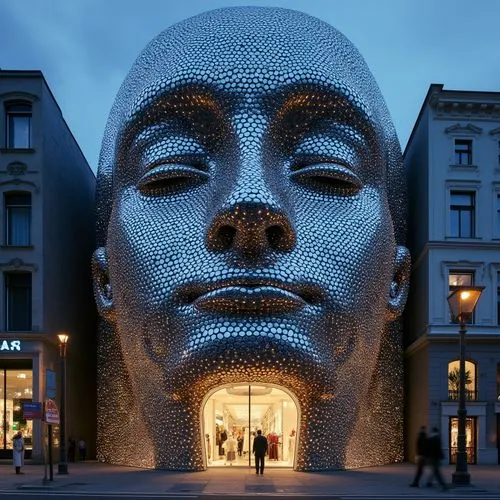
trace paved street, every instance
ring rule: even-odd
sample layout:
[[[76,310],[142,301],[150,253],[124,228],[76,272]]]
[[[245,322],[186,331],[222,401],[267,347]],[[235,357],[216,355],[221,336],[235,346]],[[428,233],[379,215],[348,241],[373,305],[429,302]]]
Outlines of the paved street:
[[[44,468],[40,465],[25,465],[23,475],[16,475],[10,462],[0,462],[0,498],[34,499],[39,497],[77,500],[87,498],[124,498],[132,500],[159,498],[178,499],[209,499],[239,500],[251,498],[262,500],[281,498],[292,500],[311,498],[338,500],[385,499],[424,499],[428,500],[446,498],[450,500],[469,498],[480,500],[500,500],[500,466],[470,466],[473,486],[462,488],[451,488],[444,493],[435,488],[408,488],[414,472],[413,464],[401,464],[352,470],[317,473],[301,473],[290,470],[268,468],[263,476],[256,476],[253,470],[244,468],[215,468],[199,473],[185,473],[146,470],[128,467],[111,466],[94,462],[69,464],[69,475],[57,476],[57,466],[54,470],[54,481],[44,485]],[[451,482],[452,466],[444,466],[444,478]]]
[[[39,500],[41,497],[46,498],[56,498],[60,500],[78,500],[104,498],[124,498],[128,500],[150,500],[156,498],[162,498],[168,500],[185,500],[189,499],[198,500],[247,500],[249,496],[221,495],[223,494],[211,495],[172,495],[168,494],[140,495],[134,494],[126,496],[122,494],[104,493],[91,493],[79,494],[55,492],[33,493],[26,493],[18,492],[16,493],[10,493],[0,494],[0,498],[13,498],[27,500]],[[371,498],[375,499],[400,500],[411,500],[425,498],[420,496],[390,495],[366,495],[362,496],[340,495],[331,495],[313,496],[309,495],[293,496],[273,495],[275,496],[259,495],[255,497],[260,500],[275,500],[281,498],[288,500],[304,500],[308,499],[337,500],[366,500]],[[444,497],[448,500],[462,500],[465,498],[472,498],[482,500],[491,500],[499,497],[492,496],[453,494],[444,493]],[[443,500],[443,493],[442,495],[426,496],[427,500]]]

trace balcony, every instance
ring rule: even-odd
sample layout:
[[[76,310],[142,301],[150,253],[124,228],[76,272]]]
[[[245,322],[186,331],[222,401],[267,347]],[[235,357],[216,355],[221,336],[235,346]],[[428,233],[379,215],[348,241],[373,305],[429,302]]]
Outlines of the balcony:
[[[475,390],[470,390],[466,389],[465,393],[465,397],[466,401],[477,401],[478,399],[477,391]],[[459,390],[449,390],[448,393],[448,400],[453,401],[458,401],[459,399]]]

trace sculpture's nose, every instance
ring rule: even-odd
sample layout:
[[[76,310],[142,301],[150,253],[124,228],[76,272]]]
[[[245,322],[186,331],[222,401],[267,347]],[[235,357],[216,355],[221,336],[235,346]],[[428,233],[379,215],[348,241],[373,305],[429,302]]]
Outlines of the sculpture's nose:
[[[252,184],[245,182],[239,182],[231,192],[213,218],[209,227],[206,240],[207,248],[212,251],[225,251],[232,250],[248,258],[257,258],[267,251],[278,251],[287,252],[292,250],[296,241],[296,234],[289,216],[264,183],[254,180]]]

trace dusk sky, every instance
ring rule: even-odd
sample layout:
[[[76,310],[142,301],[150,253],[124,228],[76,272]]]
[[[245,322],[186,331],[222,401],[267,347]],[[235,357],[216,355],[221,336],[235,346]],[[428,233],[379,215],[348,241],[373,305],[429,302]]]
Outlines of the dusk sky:
[[[343,32],[358,48],[378,81],[395,124],[403,150],[430,83],[443,83],[445,89],[485,91],[500,91],[500,0],[490,0],[321,0],[133,0],[0,0],[0,68],[6,69],[42,70],[68,124],[93,170],[97,169],[98,157],[105,124],[114,99],[120,85],[138,54],[151,39],[169,26],[186,18],[214,8],[243,5],[284,7],[302,11],[320,18]]]

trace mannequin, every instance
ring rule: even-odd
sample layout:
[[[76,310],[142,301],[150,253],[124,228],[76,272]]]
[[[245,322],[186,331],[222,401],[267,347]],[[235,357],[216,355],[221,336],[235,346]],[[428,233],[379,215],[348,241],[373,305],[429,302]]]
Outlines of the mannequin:
[[[207,456],[208,461],[211,462],[211,444],[210,435],[207,433],[205,436],[206,440],[206,444]]]
[[[289,436],[288,441],[288,461],[293,464],[294,458],[295,449],[296,433],[295,429],[292,429]]]
[[[227,464],[228,462],[231,467],[236,458],[237,441],[233,436],[233,434],[230,434],[228,438],[225,443]]]
[[[278,460],[278,435],[273,431],[267,436],[269,448],[268,452],[268,456],[269,460]]]

